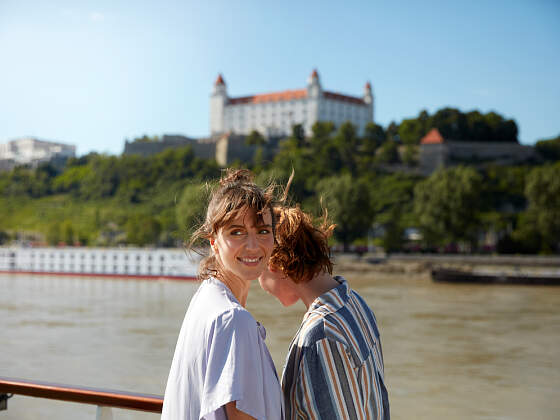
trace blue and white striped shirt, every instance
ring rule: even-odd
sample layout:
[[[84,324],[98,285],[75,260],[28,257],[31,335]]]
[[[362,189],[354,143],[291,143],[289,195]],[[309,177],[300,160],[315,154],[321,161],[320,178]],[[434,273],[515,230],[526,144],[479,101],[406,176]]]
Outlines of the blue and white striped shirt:
[[[390,420],[388,394],[385,385],[383,359],[380,338],[374,313],[357,293],[351,290],[346,281],[341,277],[335,277],[340,285],[317,298],[309,308],[298,331],[291,344],[283,374],[282,382],[287,420],[296,419],[371,419]]]

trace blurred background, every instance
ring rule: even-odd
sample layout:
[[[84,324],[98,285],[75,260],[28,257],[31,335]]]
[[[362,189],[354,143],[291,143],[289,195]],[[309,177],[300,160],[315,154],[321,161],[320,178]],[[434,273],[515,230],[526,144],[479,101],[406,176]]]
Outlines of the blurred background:
[[[560,278],[560,53],[560,4],[555,0],[475,2],[288,2],[94,1],[5,1],[0,2],[0,267],[0,316],[8,322],[0,363],[1,375],[162,394],[179,326],[196,284],[71,277],[71,265],[32,266],[18,256],[35,249],[54,257],[94,249],[99,262],[107,251],[124,256],[113,268],[91,264],[92,274],[130,274],[127,252],[138,252],[137,275],[153,276],[150,253],[180,248],[204,212],[208,189],[226,167],[250,167],[260,184],[283,184],[295,170],[290,200],[318,216],[324,206],[337,227],[332,243],[338,270],[365,296],[380,320],[393,418],[553,419],[560,408],[552,393],[560,386],[560,365],[551,351],[560,344],[560,294],[552,285],[528,286],[433,283],[431,271],[445,268],[495,279],[527,277],[551,284]],[[258,304],[248,308],[269,328],[269,343],[278,371],[282,370],[283,356],[303,314],[303,306],[285,311],[255,286]],[[5,418],[34,418],[51,402],[15,397],[9,403],[19,408],[0,413]],[[56,403],[47,409],[65,418],[76,418],[68,404]],[[149,376],[134,372],[150,362]],[[136,418],[136,413],[119,412],[117,418]],[[31,271],[50,272],[48,277],[22,273]],[[161,263],[160,275],[172,273]]]

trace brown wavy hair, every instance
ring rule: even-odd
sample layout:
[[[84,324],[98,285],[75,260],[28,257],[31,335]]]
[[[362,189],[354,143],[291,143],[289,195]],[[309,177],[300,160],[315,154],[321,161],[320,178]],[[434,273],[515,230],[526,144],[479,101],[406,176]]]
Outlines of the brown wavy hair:
[[[192,250],[201,249],[197,245],[212,238],[221,228],[237,218],[241,214],[253,209],[256,219],[254,224],[262,222],[263,214],[267,209],[271,212],[274,230],[274,215],[272,211],[273,203],[273,186],[263,189],[253,183],[253,175],[248,169],[227,169],[221,177],[218,187],[211,194],[204,222],[192,235],[187,247]],[[200,262],[198,273],[198,279],[203,280],[213,276],[220,276],[214,253],[210,252]]]
[[[270,260],[270,264],[281,269],[283,273],[296,283],[307,282],[322,271],[332,274],[333,264],[330,258],[330,250],[328,244],[328,240],[336,226],[329,223],[326,210],[319,226],[315,226],[312,216],[304,212],[298,207],[275,207],[273,213],[276,221],[275,244]]]

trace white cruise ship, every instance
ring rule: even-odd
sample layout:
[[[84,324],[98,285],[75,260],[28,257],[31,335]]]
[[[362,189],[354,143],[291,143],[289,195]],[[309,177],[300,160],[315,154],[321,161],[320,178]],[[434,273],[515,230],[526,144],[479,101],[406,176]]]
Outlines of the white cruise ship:
[[[195,280],[200,256],[193,254],[188,254],[182,249],[113,248],[49,247],[42,248],[30,247],[0,247],[0,273],[14,273],[93,276],[108,277],[159,278],[190,280]]]

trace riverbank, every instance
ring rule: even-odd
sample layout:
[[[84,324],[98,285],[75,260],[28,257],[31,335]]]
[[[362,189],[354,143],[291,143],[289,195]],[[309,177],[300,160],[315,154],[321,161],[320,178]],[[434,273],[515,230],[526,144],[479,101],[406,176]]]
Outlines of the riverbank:
[[[367,274],[365,273],[407,274],[424,274],[428,275],[433,268],[441,267],[465,270],[482,269],[487,271],[538,272],[553,272],[560,271],[560,256],[540,256],[536,255],[524,256],[467,255],[394,254],[389,256],[368,254],[360,256],[353,254],[335,254],[334,258],[335,266],[334,272]]]

